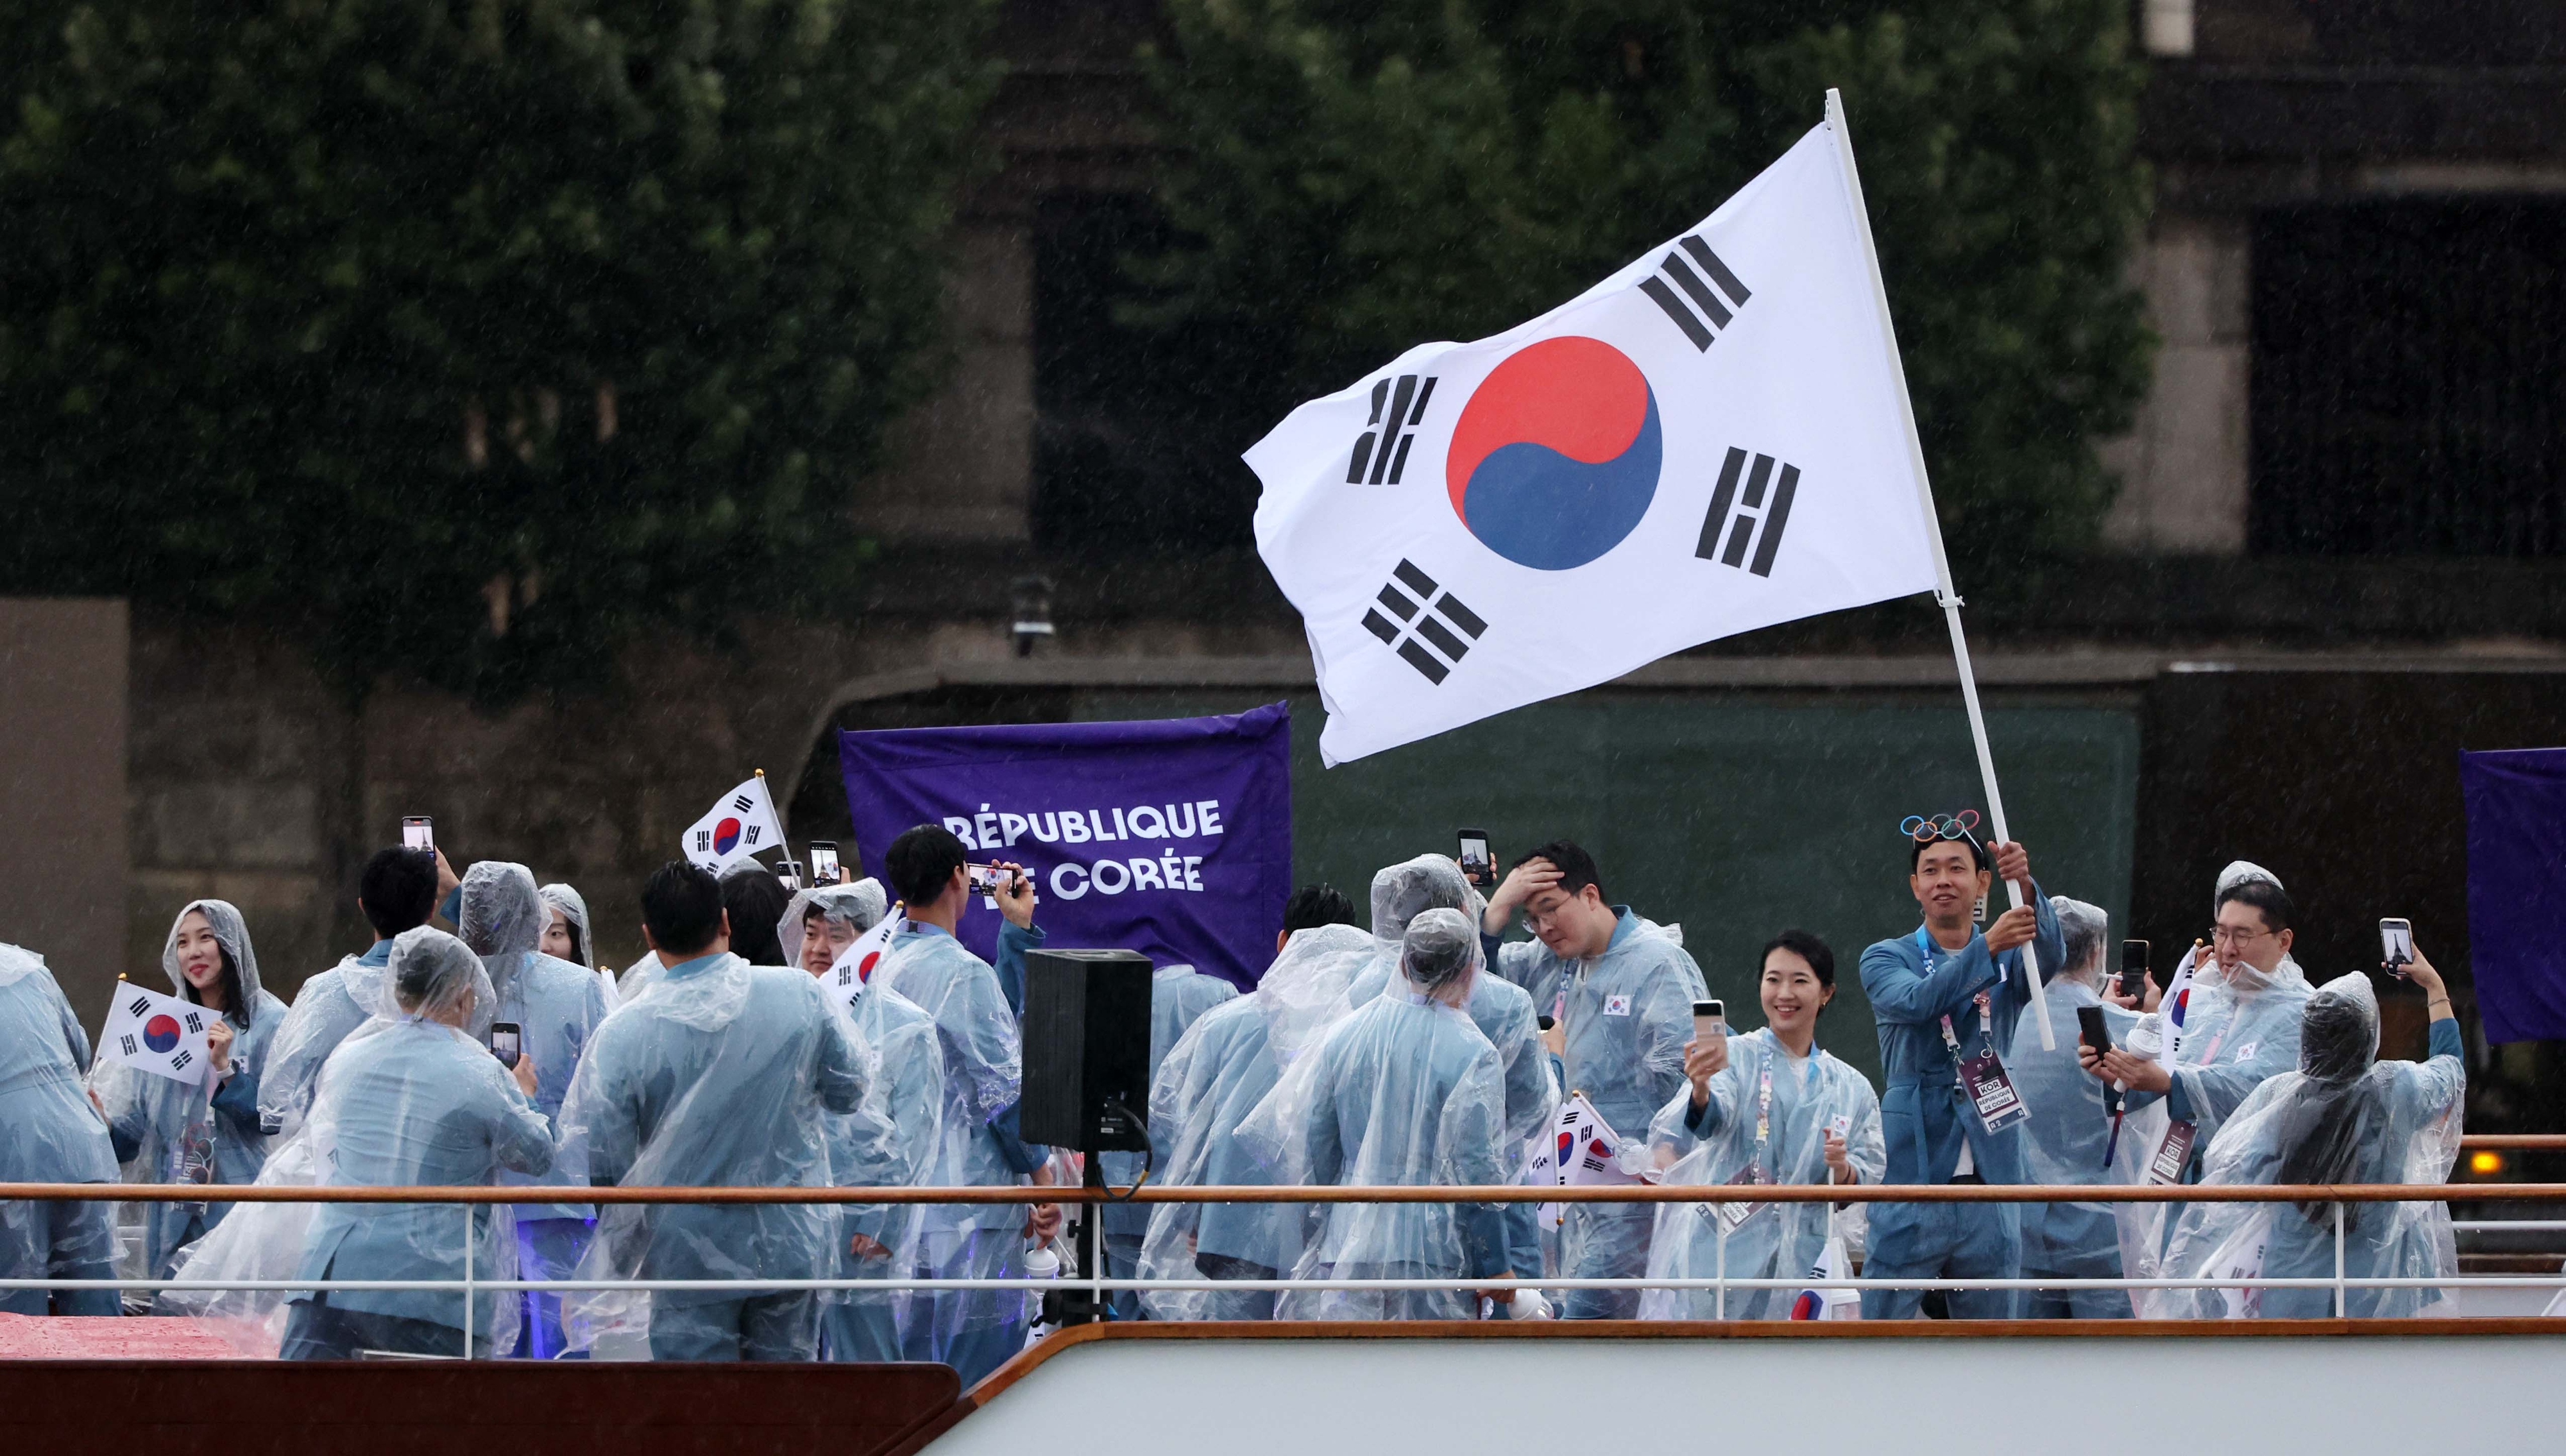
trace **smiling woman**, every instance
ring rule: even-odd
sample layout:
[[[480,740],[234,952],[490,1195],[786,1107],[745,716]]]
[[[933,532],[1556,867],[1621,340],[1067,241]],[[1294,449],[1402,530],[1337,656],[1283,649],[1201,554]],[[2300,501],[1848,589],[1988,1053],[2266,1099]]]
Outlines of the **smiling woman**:
[[[256,954],[242,913],[227,901],[207,899],[189,902],[175,918],[163,948],[162,965],[174,994],[220,1013],[208,1036],[208,1069],[204,1082],[180,1082],[102,1060],[91,1081],[107,1118],[116,1154],[132,1181],[240,1184],[255,1181],[267,1158],[258,1109],[259,1077],[268,1043],[285,1018],[286,1006],[260,986]],[[220,1223],[229,1204],[143,1204],[142,1277],[169,1278],[178,1251]]]

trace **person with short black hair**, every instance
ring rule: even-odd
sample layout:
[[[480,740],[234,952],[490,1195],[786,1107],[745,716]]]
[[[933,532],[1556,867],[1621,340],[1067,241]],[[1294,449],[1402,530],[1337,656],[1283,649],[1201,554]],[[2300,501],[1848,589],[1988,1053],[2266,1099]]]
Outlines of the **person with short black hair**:
[[[1987,1087],[2005,1077],[2000,1060],[2033,993],[2022,955],[2031,946],[2044,979],[2062,969],[2064,944],[2054,909],[2031,875],[2027,851],[2019,843],[1978,844],[1972,812],[1931,822],[1910,820],[1911,889],[1924,919],[1914,932],[1875,943],[1864,952],[1860,973],[1873,1010],[1887,1086],[1882,1101],[1890,1184],[2022,1183],[2026,1142],[2018,1093],[2010,1106]],[[1882,1203],[1871,1206],[1866,1280],[2015,1279],[2022,1258],[2020,1205],[1984,1203]],[[1945,1303],[1953,1318],[2010,1318],[2020,1302],[2010,1289],[1950,1291]],[[1916,1318],[1924,1302],[1923,1290],[1867,1289],[1862,1297],[1864,1320]],[[2004,912],[1979,935],[1973,918],[1996,876],[2023,887],[2030,903]]]
[[[2125,1089],[2124,1136],[2134,1144],[2132,1172],[2164,1181],[2197,1182],[2203,1154],[2231,1114],[2264,1083],[2298,1067],[2302,1012],[2313,988],[2292,955],[2295,908],[2274,872],[2241,859],[2228,864],[2214,884],[2210,955],[2190,954],[2188,993],[2153,1008],[2133,1032],[2131,1045],[2100,1057],[2080,1048],[2079,1059],[2088,1072]],[[2169,1204],[2124,1204],[2115,1209],[2129,1278],[2152,1278],[2171,1221]]]
[[[439,851],[391,847],[375,851],[361,871],[358,905],[376,937],[368,949],[304,980],[276,1035],[260,1085],[259,1111],[262,1129],[271,1136],[292,1131],[308,1111],[324,1063],[343,1041],[389,1002],[384,971],[395,936],[427,922],[450,875]]]
[[[1314,882],[1298,888],[1286,903],[1282,927],[1276,937],[1276,950],[1279,955],[1293,934],[1301,930],[1331,924],[1361,925],[1362,921],[1356,906],[1344,892],[1327,882]]]
[[[1049,1185],[1053,1180],[1047,1149],[1025,1144],[1016,1131],[1023,1055],[1019,1025],[1025,952],[1045,939],[1032,922],[1037,901],[1032,878],[1010,863],[996,898],[1005,922],[998,930],[995,967],[966,949],[955,936],[970,901],[964,846],[949,830],[924,824],[902,833],[884,850],[885,869],[905,916],[875,976],[934,1019],[948,1068],[943,1121],[958,1182],[968,1186]],[[901,1335],[907,1358],[950,1363],[968,1387],[1016,1352],[1028,1322],[1027,1301],[1021,1291],[921,1291],[910,1301]],[[936,1206],[921,1213],[917,1275],[925,1278],[1021,1279],[1028,1236],[1049,1239],[1062,1219],[1057,1205],[1036,1205],[1030,1218],[1016,1205]]]
[[[662,968],[650,986],[596,1028],[561,1113],[561,1146],[596,1185],[824,1188],[832,1184],[829,1118],[861,1107],[869,1062],[844,1016],[811,975],[797,969],[751,966],[730,952],[719,882],[695,865],[672,860],[651,875],[642,894],[644,934]],[[612,1205],[603,1212],[584,1271],[627,1280],[812,1280],[836,1268],[837,1211],[824,1205]],[[820,1306],[813,1290],[747,1293],[657,1290],[638,1309],[628,1296],[566,1297],[565,1325],[597,1346],[645,1342],[652,1359],[809,1361],[818,1351]]]
[[[1577,845],[1561,839],[1538,848],[1516,862],[1486,906],[1481,923],[1489,968],[1529,993],[1535,1013],[1552,1017],[1567,1089],[1583,1092],[1599,1115],[1624,1138],[1642,1138],[1655,1113],[1684,1086],[1684,1048],[1691,1039],[1691,1003],[1708,995],[1700,969],[1681,946],[1680,935],[1608,900],[1593,856]],[[1638,1278],[1647,1273],[1654,1209],[1648,1204],[1569,1204],[1560,1233],[1561,1273],[1577,1279]],[[1561,1313],[1568,1319],[1636,1318],[1638,1290],[1567,1291]],[[1519,911],[1536,939],[1502,944],[1498,938]]]
[[[793,895],[773,870],[751,858],[734,864],[721,878],[723,905],[733,932],[731,952],[754,965],[790,965],[776,928]]]

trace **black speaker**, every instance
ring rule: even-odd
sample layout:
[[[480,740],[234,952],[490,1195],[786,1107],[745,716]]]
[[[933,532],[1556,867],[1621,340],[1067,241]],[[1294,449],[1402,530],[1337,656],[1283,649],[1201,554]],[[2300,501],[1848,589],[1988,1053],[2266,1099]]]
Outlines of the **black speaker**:
[[[1026,953],[1022,1083],[1018,1131],[1025,1142],[1089,1151],[1147,1149],[1153,965],[1149,958],[1128,950],[1036,950]]]

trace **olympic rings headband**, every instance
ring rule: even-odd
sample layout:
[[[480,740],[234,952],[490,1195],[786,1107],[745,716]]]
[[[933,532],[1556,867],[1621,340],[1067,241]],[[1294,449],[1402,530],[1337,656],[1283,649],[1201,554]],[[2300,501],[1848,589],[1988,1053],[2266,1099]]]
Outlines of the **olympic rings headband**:
[[[1953,815],[1935,817],[1910,816],[1900,825],[1901,833],[1922,844],[1929,844],[1939,840],[1968,839],[1973,845],[1977,842],[1974,832],[1981,821],[1977,811],[1965,809]]]

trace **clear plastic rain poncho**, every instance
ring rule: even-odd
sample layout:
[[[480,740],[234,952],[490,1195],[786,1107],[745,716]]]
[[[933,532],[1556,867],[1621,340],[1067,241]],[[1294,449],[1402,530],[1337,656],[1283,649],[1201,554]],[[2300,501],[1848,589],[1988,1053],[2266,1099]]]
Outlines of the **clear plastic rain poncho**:
[[[870,985],[892,989],[934,1019],[945,1066],[945,1104],[940,1119],[939,1183],[955,1186],[1020,1185],[1043,1157],[1000,1126],[1020,1096],[1021,1032],[994,969],[940,929],[912,921],[896,936]],[[919,1257],[914,1271],[923,1278],[1021,1279],[1025,1265],[1024,1205],[934,1205],[919,1212]],[[921,1294],[911,1300],[911,1314],[903,1328],[903,1343],[913,1357],[977,1359],[974,1337],[1028,1324],[1028,1301],[1022,1291],[986,1290]]]
[[[2466,1076],[2455,1021],[2434,1023],[2432,1057],[2424,1063],[2378,1062],[2379,1006],[2370,978],[2355,972],[2326,983],[2305,1002],[2299,1070],[2268,1080],[2231,1116],[2203,1158],[2203,1185],[2408,1183],[2445,1183],[2458,1149]],[[2170,1278],[2333,1278],[2336,1272],[2333,1203],[2186,1205],[2168,1244],[2164,1265]],[[2446,1203],[2343,1203],[2344,1272],[2348,1278],[2454,1279],[2457,1258]],[[2142,1297],[2148,1318],[2319,1318],[2334,1315],[2333,1289],[2163,1290]],[[2448,1290],[2432,1288],[2365,1289],[2352,1287],[2344,1311],[2353,1319],[2450,1314]]]
[[[471,1021],[489,984],[482,960],[452,935],[422,925],[395,937],[388,967],[395,1006],[351,1037],[326,1065],[306,1131],[326,1186],[486,1186],[547,1171],[555,1156],[552,1127],[480,1039],[454,1023]],[[432,1204],[325,1204],[311,1214],[294,1278],[321,1280],[461,1280],[466,1265],[465,1228],[471,1229],[470,1266],[476,1278],[514,1279],[517,1249],[512,1212],[507,1206]],[[342,1291],[293,1298],[294,1305],[325,1304],[329,1312],[420,1321],[475,1333],[475,1350],[504,1354],[516,1344],[518,1295],[504,1291],[483,1292],[467,1317],[462,1294],[424,1291]]]
[[[2043,1049],[2038,1025],[2025,1013],[2003,1058],[2028,1111],[2023,1151],[2027,1181],[2053,1185],[2121,1182],[2117,1162],[2134,1155],[2136,1141],[2125,1129],[2117,1146],[2112,1142],[2113,1121],[2105,1107],[2104,1083],[2082,1068],[2077,1051],[2082,1035],[2081,1008],[2100,1007],[2114,1047],[2126,1049],[2140,1016],[2104,1002],[2100,996],[2109,931],[2108,915],[2100,907],[2064,896],[2051,897],[2066,949],[2066,965],[2047,985],[2046,1006],[2055,1047]],[[2079,1279],[2122,1277],[2114,1204],[2096,1202],[2024,1205],[2022,1218],[2023,1270]],[[2125,1314],[2127,1298],[2110,1291],[2072,1294],[2070,1303]],[[2108,1148],[2117,1167],[2104,1166]]]
[[[1372,938],[1356,926],[1331,924],[1295,931],[1252,992],[1202,1015],[1170,1051],[1153,1084],[1150,1124],[1164,1146],[1155,1181],[1169,1186],[1263,1185],[1277,1179],[1238,1137],[1238,1125],[1276,1087],[1284,1070],[1350,1011],[1347,989],[1376,955]],[[1155,1204],[1138,1266],[1140,1277],[1153,1280],[1271,1279],[1298,1266],[1306,1210],[1301,1204]],[[1272,1292],[1152,1291],[1141,1300],[1150,1317],[1162,1320],[1270,1319]]]
[[[621,1003],[620,989],[612,970],[601,964],[596,949],[591,918],[584,898],[576,888],[567,882],[557,882],[539,887],[539,894],[546,908],[561,914],[574,931],[576,955],[570,958],[574,963],[593,972],[601,979],[609,1013]]]
[[[210,1065],[204,1084],[183,1083],[109,1061],[94,1065],[91,1080],[122,1157],[124,1181],[243,1184],[256,1181],[269,1149],[257,1105],[268,1046],[286,1018],[286,1006],[260,984],[255,950],[241,912],[227,901],[204,899],[189,902],[173,919],[162,953],[162,968],[174,995],[193,1002],[199,999],[181,974],[177,930],[190,913],[202,913],[235,973],[239,996],[223,1015],[235,1032],[230,1055],[235,1072],[226,1080]],[[140,1221],[127,1250],[128,1277],[162,1278],[174,1267],[180,1250],[220,1222],[232,1205],[216,1202],[203,1205],[158,1203],[124,1206]]]
[[[1864,1183],[1878,1183],[1887,1166],[1878,1095],[1865,1076],[1818,1047],[1808,1059],[1793,1059],[1768,1028],[1729,1037],[1729,1066],[1712,1078],[1699,1131],[1689,1124],[1690,1085],[1658,1113],[1650,1129],[1651,1152],[1660,1160],[1671,1159],[1660,1181],[1676,1186],[1828,1183],[1824,1134],[1835,1126],[1848,1141],[1848,1159]],[[1837,1214],[1831,1204],[1757,1203],[1742,1198],[1734,1203],[1656,1204],[1648,1274],[1665,1280],[1730,1278],[1807,1280],[1833,1232],[1859,1216],[1860,1204]],[[1715,1290],[1646,1290],[1640,1297],[1640,1318],[1662,1320],[1786,1320],[1799,1290],[1729,1290],[1723,1302]]]
[[[831,1183],[830,1116],[857,1111],[863,1100],[865,1056],[815,978],[797,969],[754,967],[725,951],[668,967],[597,1029],[582,1060],[559,1121],[564,1158],[576,1158],[598,1186],[826,1187]],[[604,1207],[578,1276],[583,1279],[661,1280],[812,1279],[835,1267],[836,1212],[819,1205],[617,1204]],[[616,1291],[563,1297],[563,1324],[572,1347],[605,1356],[638,1357],[646,1349],[654,1322],[684,1323],[693,1307],[739,1303],[751,1294],[715,1291]]]
[[[0,1182],[113,1182],[118,1176],[110,1135],[82,1090],[91,1057],[90,1042],[41,956],[14,945],[0,944]],[[0,1202],[0,1279],[113,1279],[116,1250],[114,1205],[106,1203]],[[68,1314],[116,1315],[119,1306],[115,1291],[49,1294],[39,1290],[0,1292],[0,1313],[43,1315],[54,1301]]]
[[[521,864],[485,860],[472,864],[462,879],[456,935],[482,959],[494,994],[486,1006],[475,1010],[470,1030],[485,1039],[495,1024],[518,1026],[521,1052],[535,1062],[538,1082],[537,1107],[557,1119],[589,1041],[610,1010],[599,977],[579,966],[541,953],[538,946],[550,915],[529,869]],[[541,1177],[511,1171],[502,1182],[524,1186],[584,1184],[586,1171],[575,1156],[557,1158]],[[518,1210],[519,1221],[587,1218],[589,1205],[528,1205]]]
[[[1488,1185],[1504,1181],[1505,1103],[1501,1064],[1495,1049],[1456,1005],[1483,964],[1477,928],[1458,910],[1433,908],[1411,920],[1401,946],[1402,983],[1345,1019],[1295,1065],[1239,1129],[1247,1144],[1287,1182],[1317,1185]],[[1308,1235],[1294,1279],[1460,1279],[1492,1277],[1506,1268],[1501,1210],[1493,1204],[1313,1204]],[[1279,1319],[1467,1319],[1476,1311],[1472,1291],[1292,1291],[1276,1304]]]
[[[2129,1049],[2163,1059],[2169,1030],[2178,1037],[2169,1067],[2192,1121],[2191,1160],[2196,1162],[2238,1107],[2265,1082],[2299,1065],[2302,1013],[2312,988],[2295,959],[2285,954],[2269,974],[2240,958],[2232,969],[2222,968],[2204,947],[2183,1003],[2144,1016],[2130,1034]],[[2162,1152],[2173,1162],[2173,1099],[2148,1092],[2131,1092],[2113,1172],[2122,1182],[2149,1182]],[[2167,1234],[2180,1206],[2152,1203],[2115,1205],[2124,1272],[2131,1279],[2159,1278]],[[2250,880],[2281,884],[2270,872],[2241,859],[2228,865],[2218,878],[2216,895]]]
[[[388,964],[369,964],[353,955],[304,982],[272,1042],[260,1083],[259,1104],[263,1127],[272,1136],[289,1136],[301,1125],[316,1092],[323,1065],[336,1047],[389,1003]],[[283,1143],[271,1149],[271,1157],[284,1154]]]
[[[174,1277],[195,1282],[280,1281],[297,1277],[305,1241],[320,1205],[296,1201],[237,1204],[229,1217],[186,1250]],[[312,1186],[325,1182],[327,1129],[314,1110],[328,1076],[329,1061],[341,1048],[401,1023],[407,1017],[395,995],[393,962],[376,966],[342,963],[356,972],[338,983],[339,997],[362,1010],[366,1019],[322,1051],[314,1080],[290,1131],[272,1140],[270,1155],[255,1181],[259,1187]],[[277,1352],[288,1313],[286,1293],[260,1290],[172,1291],[161,1297],[159,1310],[214,1322],[234,1347],[267,1355]],[[452,1004],[452,975],[465,970],[454,957],[466,959],[475,1014],[493,998],[486,971],[460,942],[429,927],[417,927],[390,942],[395,957],[408,942],[407,965],[431,1008]],[[273,1059],[282,1059],[289,1038],[324,1036],[329,1028],[320,1017],[300,1019],[291,1013],[277,1037]],[[460,1214],[454,1214],[453,1240],[460,1240]]]
[[[946,1102],[945,1066],[932,1018],[886,985],[869,981],[851,1006],[842,1007],[866,1064],[866,1089],[857,1112],[827,1115],[831,1183],[841,1187],[922,1186],[939,1181],[948,1170],[939,1161],[948,1147],[941,1121]],[[886,912],[886,897],[879,882],[870,878],[851,884],[820,886],[796,892],[778,926],[779,943],[806,973],[814,959],[833,965],[838,952],[878,924]],[[897,1277],[915,1266],[920,1208],[912,1203],[836,1206],[835,1263],[829,1278],[880,1279]],[[898,1331],[910,1303],[903,1290],[831,1291],[822,1295],[824,1353],[833,1360],[899,1360]]]
[[[1551,1059],[1541,1041],[1538,1009],[1527,991],[1495,974],[1475,975],[1464,1011],[1498,1051],[1505,1078],[1507,1107],[1506,1170],[1508,1181],[1517,1181],[1526,1171],[1531,1138],[1547,1133],[1561,1097]],[[1478,926],[1486,903],[1451,859],[1429,853],[1376,872],[1371,897],[1376,961],[1351,988],[1350,1001],[1361,1007],[1389,988],[1396,973],[1400,940],[1412,918],[1431,908],[1456,908]],[[1526,1278],[1544,1271],[1543,1234],[1534,1204],[1511,1204],[1502,1209],[1508,1231],[1508,1269]]]

